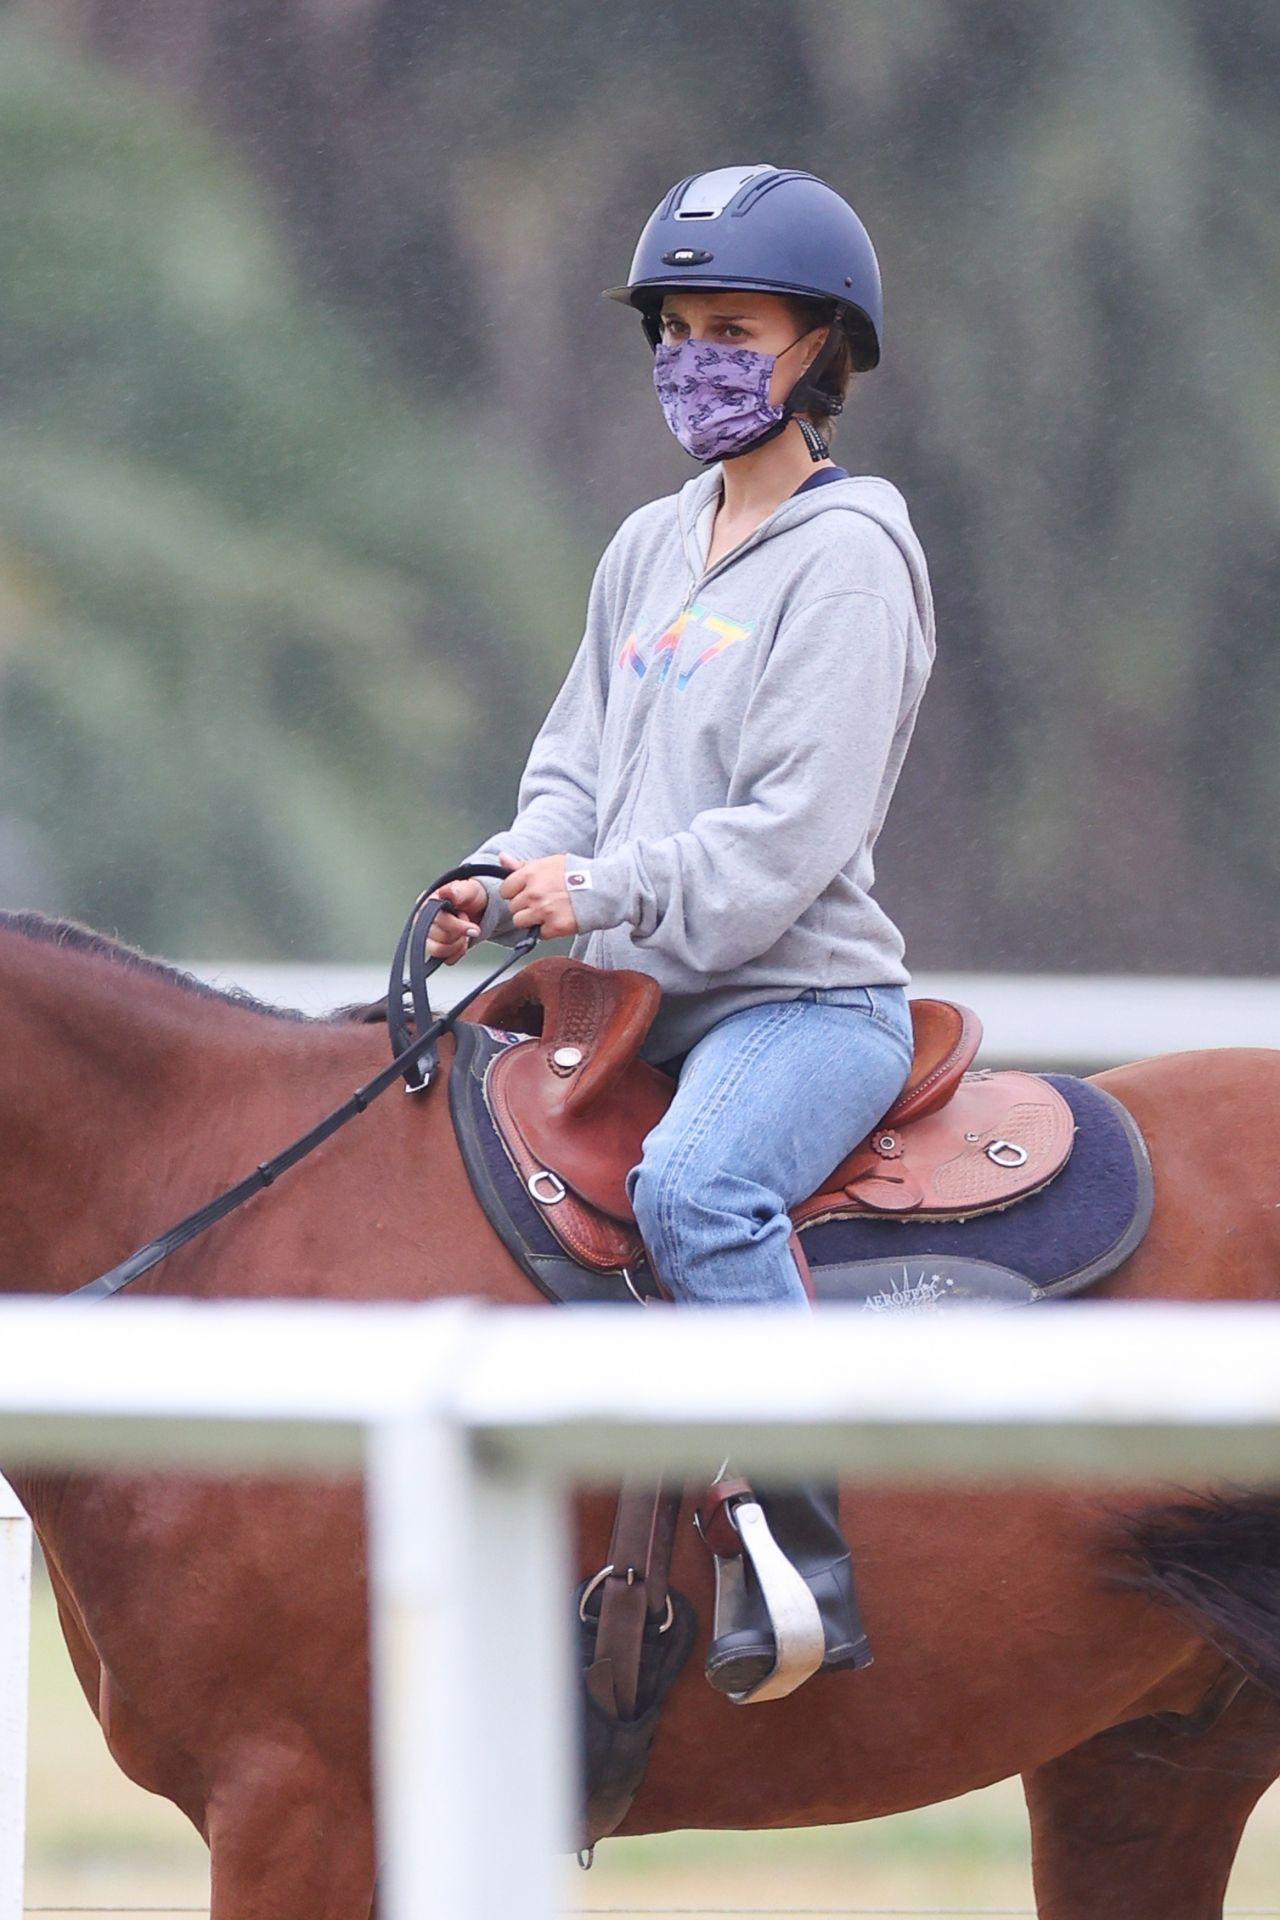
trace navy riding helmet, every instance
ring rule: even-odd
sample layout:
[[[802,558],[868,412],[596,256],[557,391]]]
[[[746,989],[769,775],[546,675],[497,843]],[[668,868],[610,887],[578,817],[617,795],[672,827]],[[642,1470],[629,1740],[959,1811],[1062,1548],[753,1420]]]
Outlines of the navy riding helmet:
[[[840,330],[849,338],[855,369],[867,371],[879,364],[883,298],[877,259],[869,237],[857,214],[833,189],[810,173],[757,164],[719,168],[684,179],[671,189],[649,219],[637,245],[627,284],[607,290],[606,297],[637,307],[652,347],[660,342],[659,312],[663,295],[683,287],[702,289],[750,289],[831,301]],[[787,402],[788,412],[808,404],[812,396],[800,390],[814,380],[835,350],[837,336],[834,327],[828,345]]]

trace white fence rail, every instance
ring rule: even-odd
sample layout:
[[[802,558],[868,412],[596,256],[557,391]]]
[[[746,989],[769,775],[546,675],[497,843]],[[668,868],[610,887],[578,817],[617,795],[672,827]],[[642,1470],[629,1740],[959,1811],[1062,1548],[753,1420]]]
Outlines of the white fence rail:
[[[1188,1047],[1257,1046],[1280,1047],[1280,978],[1200,977],[1076,974],[991,974],[955,971],[916,975],[909,991],[915,996],[954,999],[978,1011],[985,1027],[982,1064],[1080,1072]],[[269,1003],[319,1014],[345,1004],[368,1002],[386,993],[386,970],[368,966],[289,965],[240,962],[188,962],[196,975],[224,987],[235,984]],[[440,971],[433,982],[433,1004],[442,1009],[483,976],[485,965],[477,958]]]
[[[728,1452],[748,1472],[975,1478],[1027,1475],[1280,1481],[1280,1308],[1247,1306],[1187,1308],[1073,1304],[1052,1313],[953,1312],[931,1319],[876,1320],[849,1307],[795,1317],[739,1311],[628,1314],[584,1308],[569,1316],[453,1303],[418,1308],[116,1302],[108,1309],[44,1302],[0,1303],[0,1460],[18,1464],[200,1466],[214,1471],[367,1469],[381,1837],[390,1920],[550,1920],[562,1911],[562,1855],[572,1844],[572,1726],[564,1504],[570,1482],[645,1469],[704,1476]],[[0,1784],[17,1793],[14,1761],[0,1757]]]

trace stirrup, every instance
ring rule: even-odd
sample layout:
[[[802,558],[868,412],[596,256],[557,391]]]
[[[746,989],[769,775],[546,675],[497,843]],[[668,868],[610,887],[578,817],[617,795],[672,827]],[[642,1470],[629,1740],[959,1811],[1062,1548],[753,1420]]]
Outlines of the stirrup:
[[[715,1554],[715,1605],[712,1647],[717,1638],[730,1638],[735,1630],[727,1623],[748,1613],[746,1590],[748,1563],[757,1581],[773,1634],[775,1651],[772,1669],[748,1688],[730,1689],[716,1686],[714,1652],[708,1654],[707,1676],[710,1683],[736,1706],[787,1697],[822,1667],[825,1648],[823,1624],[818,1606],[804,1578],[781,1551],[757,1500],[744,1498],[732,1504],[731,1519],[742,1542],[743,1553],[730,1559]]]

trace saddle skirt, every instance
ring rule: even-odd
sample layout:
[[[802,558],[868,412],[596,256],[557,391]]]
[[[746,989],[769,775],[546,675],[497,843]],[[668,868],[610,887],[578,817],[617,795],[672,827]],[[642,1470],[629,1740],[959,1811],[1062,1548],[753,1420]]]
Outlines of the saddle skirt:
[[[493,1035],[481,1076],[485,1115],[530,1200],[572,1262],[600,1275],[630,1275],[642,1263],[643,1249],[626,1193],[625,1174],[640,1160],[643,1139],[672,1099],[675,1082],[637,1056],[658,1001],[658,988],[648,977],[554,959],[538,961],[476,1002],[467,1017]],[[976,1016],[947,1002],[912,1002],[917,1049],[908,1085],[883,1122],[838,1165],[813,1195],[791,1210],[799,1232],[833,1221],[881,1215],[920,1222],[957,1222],[1003,1209],[1043,1189],[1068,1163],[1077,1124],[1071,1104],[1057,1084],[1032,1074],[970,1071],[981,1033]],[[450,1091],[455,1123],[475,1181],[479,1155],[474,1114],[465,1122]],[[460,1024],[457,1041],[471,1057],[475,1050]]]

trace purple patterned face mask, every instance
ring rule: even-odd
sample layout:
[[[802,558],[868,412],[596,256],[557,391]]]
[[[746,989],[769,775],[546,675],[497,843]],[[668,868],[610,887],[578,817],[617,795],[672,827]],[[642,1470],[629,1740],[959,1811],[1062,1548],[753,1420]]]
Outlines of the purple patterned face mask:
[[[688,340],[673,346],[660,343],[655,352],[654,384],[669,428],[688,453],[704,462],[733,456],[783,418],[784,408],[769,401],[769,384],[777,356],[742,348]]]

